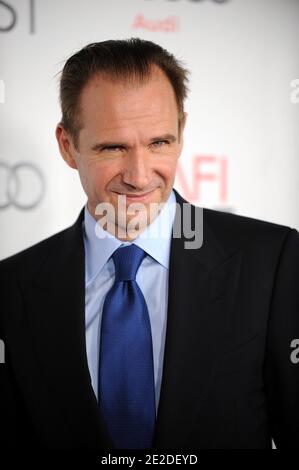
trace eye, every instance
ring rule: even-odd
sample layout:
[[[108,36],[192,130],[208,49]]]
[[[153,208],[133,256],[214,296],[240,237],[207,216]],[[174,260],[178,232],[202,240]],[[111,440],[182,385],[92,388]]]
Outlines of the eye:
[[[111,152],[119,151],[123,149],[121,146],[116,145],[112,145],[110,146],[106,146],[101,149],[101,151],[113,151]]]
[[[158,140],[160,141],[156,141],[151,144],[153,147],[157,147],[158,148],[164,146],[164,145],[169,143],[169,141],[165,140]]]

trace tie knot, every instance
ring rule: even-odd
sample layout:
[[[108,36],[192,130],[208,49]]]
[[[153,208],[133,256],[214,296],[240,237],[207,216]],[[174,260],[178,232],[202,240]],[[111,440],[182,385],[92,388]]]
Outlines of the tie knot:
[[[142,261],[146,254],[142,249],[133,244],[132,244],[127,246],[118,248],[112,255],[115,267],[115,282],[120,281],[124,281],[135,280],[138,269]]]

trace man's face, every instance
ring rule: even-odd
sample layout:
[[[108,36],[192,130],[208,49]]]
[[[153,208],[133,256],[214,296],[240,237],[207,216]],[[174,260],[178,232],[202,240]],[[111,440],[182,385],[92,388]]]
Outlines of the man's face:
[[[174,92],[169,81],[160,69],[154,68],[150,80],[140,84],[115,81],[103,76],[96,76],[83,88],[80,99],[80,117],[83,126],[79,133],[78,148],[76,149],[70,136],[58,125],[56,133],[62,156],[72,168],[78,169],[82,185],[87,196],[89,213],[97,220],[96,206],[103,202],[112,204],[116,215],[116,224],[126,225],[134,215],[127,210],[130,203],[139,202],[143,204],[146,215],[146,225],[152,221],[149,217],[151,203],[162,203],[167,200],[173,186],[178,159],[182,150],[183,138],[183,122],[179,134],[178,110]],[[125,223],[118,219],[119,195],[126,195]]]

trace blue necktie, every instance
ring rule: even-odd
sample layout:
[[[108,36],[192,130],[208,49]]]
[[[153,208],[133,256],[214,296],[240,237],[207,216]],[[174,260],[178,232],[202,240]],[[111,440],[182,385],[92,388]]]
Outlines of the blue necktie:
[[[146,449],[152,447],[155,422],[155,391],[153,361],[151,329],[147,306],[143,295],[135,279],[137,271],[146,253],[136,245],[132,244],[117,249],[112,256],[115,267],[115,281],[104,302],[101,327],[100,355],[99,368],[99,401],[107,427],[116,448],[123,449]]]

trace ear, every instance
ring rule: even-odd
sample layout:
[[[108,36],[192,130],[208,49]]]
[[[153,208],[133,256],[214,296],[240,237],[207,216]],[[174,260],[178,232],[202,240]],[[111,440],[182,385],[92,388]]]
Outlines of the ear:
[[[69,134],[64,128],[61,123],[59,123],[56,128],[55,135],[56,133],[56,137],[59,147],[60,153],[63,158],[68,165],[73,169],[77,169],[77,164],[75,158],[75,147],[73,141],[73,140]]]
[[[183,147],[184,139],[184,131],[186,123],[186,120],[188,115],[185,111],[183,114],[183,116],[180,120],[179,125],[179,147],[180,145],[179,156],[180,156]]]
[[[181,129],[183,132],[186,124],[186,123],[188,115],[188,113],[186,112],[184,112],[183,115],[181,122]]]

